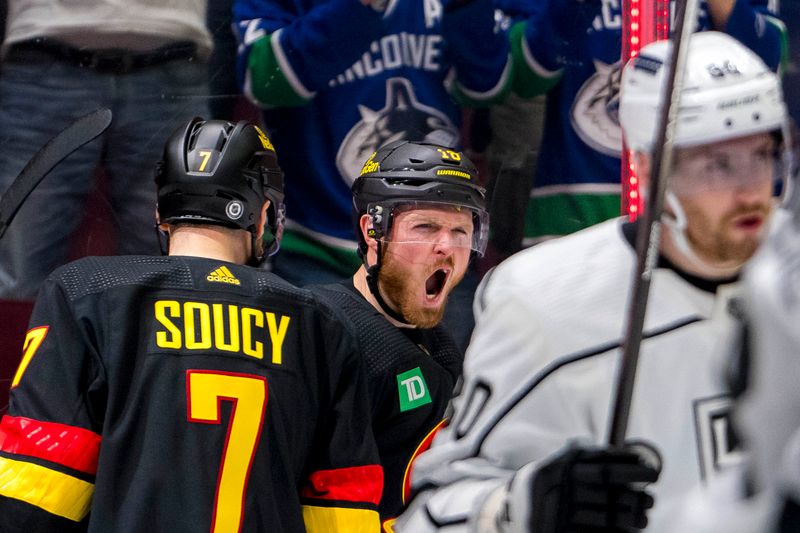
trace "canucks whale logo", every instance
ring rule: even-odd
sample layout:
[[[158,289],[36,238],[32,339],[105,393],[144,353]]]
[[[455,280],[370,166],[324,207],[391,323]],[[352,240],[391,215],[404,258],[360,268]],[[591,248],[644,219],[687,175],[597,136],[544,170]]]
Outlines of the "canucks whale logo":
[[[374,110],[359,104],[361,119],[348,133],[339,148],[337,155],[337,167],[340,173],[350,185],[358,175],[365,161],[382,146],[392,141],[401,140],[427,141],[446,146],[454,146],[458,140],[458,130],[449,118],[442,112],[419,102],[410,81],[404,78],[389,78],[386,83],[386,99],[383,109]]]
[[[596,72],[583,84],[575,97],[571,111],[571,120],[573,128],[583,142],[595,150],[608,155],[618,157],[622,146],[622,135],[618,117],[619,95],[621,71],[619,62],[609,65],[599,61],[595,61]]]

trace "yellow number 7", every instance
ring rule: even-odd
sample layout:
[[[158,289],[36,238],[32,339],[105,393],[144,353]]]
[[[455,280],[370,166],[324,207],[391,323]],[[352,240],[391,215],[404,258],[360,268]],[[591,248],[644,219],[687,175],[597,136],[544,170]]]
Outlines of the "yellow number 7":
[[[12,389],[18,385],[30,362],[36,352],[42,343],[49,329],[49,326],[41,326],[28,331],[25,338],[23,346],[23,356],[11,384]]]
[[[198,170],[200,172],[204,172],[212,152],[210,151],[201,150],[199,153],[202,157],[203,158],[200,166]]]
[[[209,424],[221,424],[220,401],[232,401],[233,405],[217,484],[213,520],[211,533],[240,532],[243,517],[244,495],[252,462],[262,429],[268,395],[266,378],[254,375],[201,370],[187,370],[188,421]]]

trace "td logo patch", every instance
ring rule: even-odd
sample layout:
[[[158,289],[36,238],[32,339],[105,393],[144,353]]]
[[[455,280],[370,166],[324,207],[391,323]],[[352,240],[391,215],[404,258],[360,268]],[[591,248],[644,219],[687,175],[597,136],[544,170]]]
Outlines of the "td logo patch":
[[[427,385],[424,379],[420,367],[415,368],[396,376],[397,378],[400,408],[401,413],[410,410],[432,402]]]

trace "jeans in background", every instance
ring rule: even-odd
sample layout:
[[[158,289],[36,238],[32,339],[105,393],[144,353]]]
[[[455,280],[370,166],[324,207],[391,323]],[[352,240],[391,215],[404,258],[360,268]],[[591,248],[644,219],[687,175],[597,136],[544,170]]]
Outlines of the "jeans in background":
[[[34,153],[51,138],[75,119],[100,107],[110,108],[113,113],[112,125],[103,135],[69,156],[46,177],[25,202],[0,243],[0,298],[24,300],[34,298],[40,285],[49,273],[68,260],[72,235],[81,222],[86,201],[95,186],[95,169],[102,164],[108,176],[109,201],[113,214],[118,254],[158,254],[158,245],[154,229],[155,205],[154,163],[162,156],[165,141],[174,129],[194,116],[207,116],[207,66],[204,62],[177,60],[123,74],[102,73],[42,56],[40,61],[4,62],[0,73],[0,194],[5,191]]]

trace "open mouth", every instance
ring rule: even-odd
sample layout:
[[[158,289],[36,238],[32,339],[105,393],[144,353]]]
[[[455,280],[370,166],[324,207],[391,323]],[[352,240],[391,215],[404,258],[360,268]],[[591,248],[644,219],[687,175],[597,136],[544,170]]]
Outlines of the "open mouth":
[[[752,214],[748,215],[744,215],[737,218],[734,223],[737,228],[749,231],[753,231],[759,229],[762,225],[764,221],[764,217],[760,214]]]
[[[443,292],[446,282],[450,273],[449,269],[440,268],[433,272],[427,279],[425,283],[426,298],[430,301],[436,300]]]

